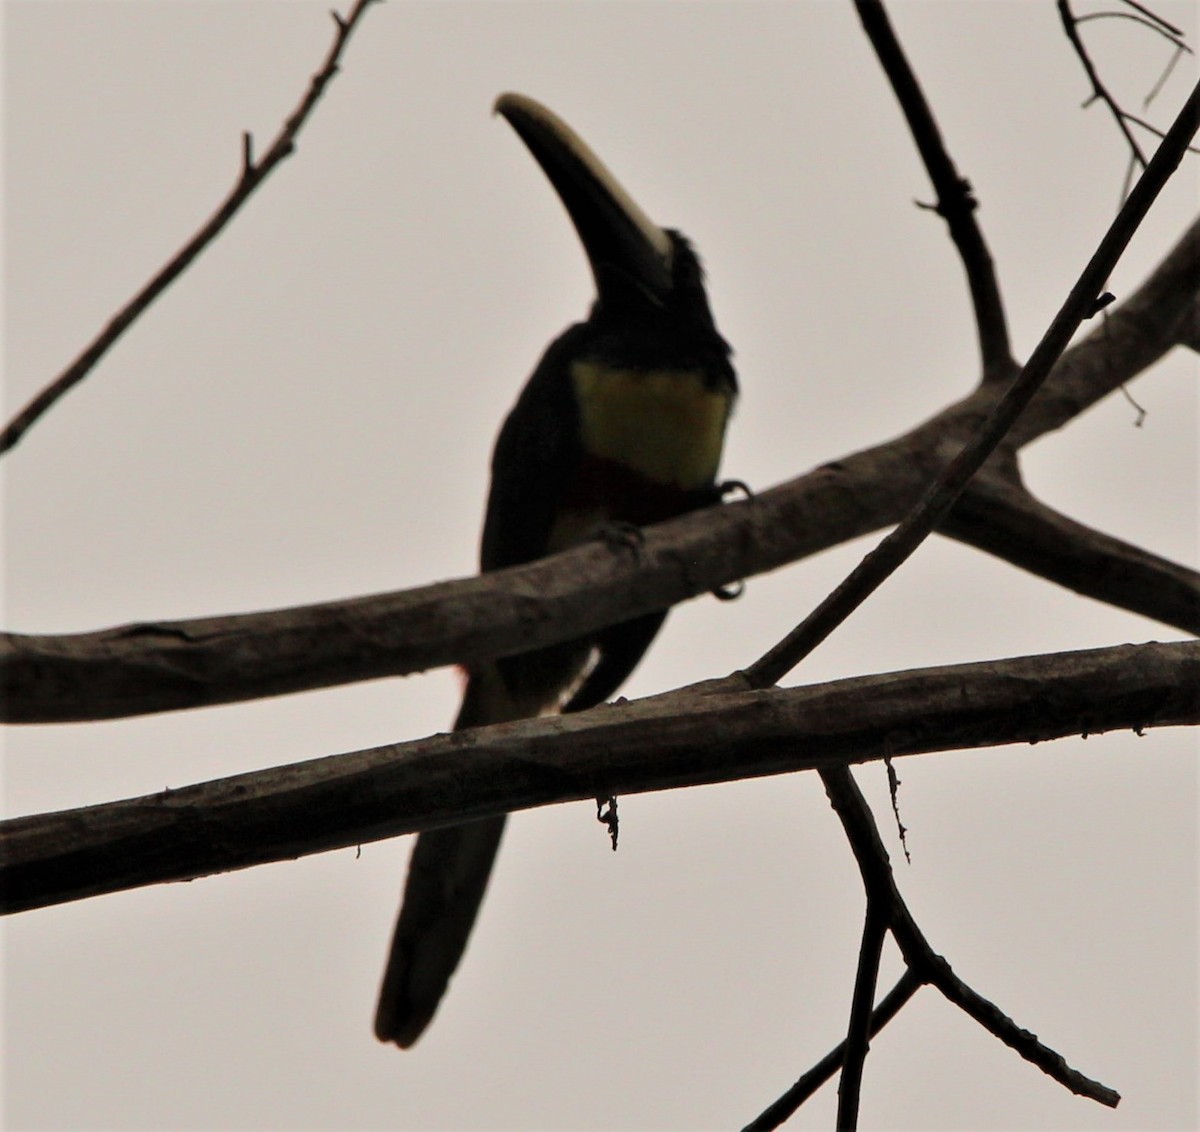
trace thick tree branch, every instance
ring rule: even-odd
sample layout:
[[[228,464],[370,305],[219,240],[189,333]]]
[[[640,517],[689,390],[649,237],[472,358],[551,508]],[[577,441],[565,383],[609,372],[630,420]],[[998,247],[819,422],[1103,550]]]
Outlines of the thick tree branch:
[[[1070,519],[1035,499],[1015,476],[992,474],[986,470],[973,480],[940,528],[940,532],[1079,593],[1200,635],[1200,573],[1157,556]]]
[[[119,338],[188,267],[206,247],[210,245],[276,166],[294,152],[296,139],[331,80],[338,73],[340,60],[349,38],[373,0],[357,0],[348,17],[333,13],[336,30],[332,45],[304,95],[260,159],[254,161],[250,134],[243,135],[243,166],[238,181],[219,208],[172,259],[113,317],[106,327],[58,377],[30,401],[0,433],[0,456],[15,446],[25,434],[59,399],[86,377]]]
[[[1191,140],[1200,127],[1200,83],[1195,88],[1024,367],[989,414],[930,486],[917,507],[785,638],[745,670],[746,677],[755,688],[772,685],[811,652],[914,552],[952,507],[970,479],[992,453],[1048,377],[1081,322],[1093,314],[1104,283],[1151,206],[1182,159]]]
[[[735,679],[712,682],[670,694],[575,714],[495,726],[303,762],[125,801],[0,822],[0,910],[12,912],[163,881],[187,879],[354,845],[454,822],[555,803],[740,779],[925,752],[1038,741],[1072,734],[1200,723],[1200,641],[1110,648],[862,677],[805,688],[749,692]]]
[[[936,213],[944,219],[964,267],[971,296],[980,350],[983,381],[1002,381],[1010,379],[1018,369],[1011,350],[1005,313],[992,258],[975,217],[977,203],[968,181],[958,173],[941,137],[940,130],[913,71],[895,35],[881,0],[855,0],[855,6],[866,34],[893,89],[937,195]]]
[[[707,592],[720,585],[769,571],[901,520],[938,468],[996,402],[996,386],[984,386],[897,439],[837,460],[742,502],[698,513],[649,530],[637,556],[594,543],[525,567],[399,592],[268,612],[123,626],[88,633],[50,636],[0,635],[0,719],[12,722],[46,722],[109,718],[244,700],[470,662],[554,642]],[[1068,349],[1005,442],[1024,444],[1065,423],[1114,388],[1132,379],[1183,337],[1195,314],[1200,288],[1200,227],[1197,221],[1145,282],[1096,331]],[[1194,633],[1194,574],[1166,562],[1160,570],[1182,589],[1179,599],[1140,601],[1120,554],[1117,567],[1095,569],[1087,594]],[[986,545],[961,502],[945,521],[947,533],[1037,572],[1032,556],[1008,543],[1004,531]],[[1050,579],[1072,585],[1070,580],[1049,572]]]
[[[1200,352],[1200,293],[1193,297],[1190,306],[1180,324],[1178,344],[1184,346],[1196,352]]]
[[[648,531],[645,546],[636,558],[593,544],[521,569],[400,592],[269,612],[142,624],[69,635],[0,634],[0,721],[56,722],[119,717],[244,700],[414,672],[455,662],[468,663],[562,640],[772,570],[901,520],[947,457],[994,406],[1000,391],[987,384],[901,437],[825,465],[743,502],[702,512]],[[1200,341],[1200,226],[1198,220],[1137,290],[1088,336],[1067,350],[1005,441],[1016,448],[1062,425],[1161,357],[1172,346]],[[1122,569],[1098,570],[1106,585],[1087,589],[1089,596],[1154,616],[1185,631],[1196,632],[1187,595],[1173,605],[1185,610],[1184,618],[1130,604],[1122,587],[1106,588]],[[946,533],[962,538],[965,532],[952,511]],[[968,537],[974,544],[1007,558],[1008,553]],[[1168,573],[1188,579],[1168,564]]]

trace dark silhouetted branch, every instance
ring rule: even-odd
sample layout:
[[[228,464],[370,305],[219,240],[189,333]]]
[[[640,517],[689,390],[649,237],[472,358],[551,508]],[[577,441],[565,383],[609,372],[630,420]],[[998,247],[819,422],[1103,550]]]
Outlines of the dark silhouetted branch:
[[[165,881],[182,880],[358,844],[446,824],[554,803],[713,783],[925,752],[1040,741],[1075,734],[1200,723],[1200,642],[1117,647],[871,676],[769,692],[748,690],[735,678],[571,715],[505,724],[293,764],[139,798],[0,822],[0,910],[12,912]]]
[[[1045,385],[1011,429],[1005,444],[1017,448],[1066,424],[1159,359],[1174,346],[1186,343],[1186,331],[1200,297],[1200,220],[1194,221],[1149,277],[1123,302],[1107,309],[1091,331],[1067,350]]]
[[[236,185],[214,214],[160,271],[113,317],[101,333],[55,380],[32,399],[0,433],[0,456],[15,446],[27,432],[59,399],[84,378],[124,333],[219,234],[275,167],[295,150],[296,139],[322,95],[328,82],[337,74],[345,45],[369,6],[378,0],[357,0],[348,17],[332,13],[336,27],[335,38],[319,71],[313,75],[306,93],[257,163],[253,158],[251,135],[243,134],[242,145],[243,166]]]
[[[988,458],[1045,381],[1081,322],[1092,315],[1104,284],[1135,231],[1180,161],[1200,125],[1200,84],[1194,90],[1029,359],[990,414],[937,477],[918,505],[801,624],[744,672],[755,688],[774,684],[825,639],[840,624],[905,561],[943,519],[974,474]]]
[[[1064,31],[1092,86],[1092,93],[1085,106],[1101,101],[1108,109],[1130,148],[1132,160],[1144,169],[1148,161],[1129,127],[1134,125],[1161,139],[1166,136],[1159,127],[1121,106],[1102,80],[1079,31],[1080,25],[1093,20],[1110,19],[1126,19],[1147,27],[1163,37],[1176,48],[1162,74],[1144,100],[1146,106],[1156,97],[1182,53],[1193,54],[1192,50],[1183,39],[1183,32],[1143,6],[1127,2],[1138,14],[1102,11],[1076,18],[1068,0],[1057,0],[1057,8]],[[1190,152],[1200,152],[1189,144]]]
[[[843,1041],[805,1073],[782,1095],[744,1128],[742,1132],[772,1132],[786,1121],[798,1108],[839,1071],[844,1059],[847,1044]],[[907,969],[893,988],[875,1008],[871,1015],[869,1035],[872,1039],[896,1016],[923,984],[911,969]]]
[[[1014,1051],[1068,1089],[1112,1108],[1121,1100],[1117,1092],[1070,1067],[1065,1059],[1015,1022],[959,978],[944,958],[934,952],[912,917],[898,889],[871,811],[847,766],[822,768],[821,775],[827,792],[856,855],[867,892],[868,916],[881,914],[879,908],[887,908],[884,917],[911,971],[923,982],[934,986],[947,998]],[[878,905],[873,913],[871,903]]]
[[[1101,78],[1079,33],[1078,22],[1070,5],[1070,0],[1056,0],[1056,7],[1065,33],[1088,78],[1092,92],[1085,106],[1096,101],[1102,102],[1108,109],[1126,142],[1135,161],[1144,169],[1147,164],[1147,158],[1129,127],[1127,117]]]
[[[1184,33],[1182,29],[1164,19],[1160,14],[1137,0],[1121,0],[1125,5],[1141,15],[1145,20],[1175,39],[1183,37]]]
[[[884,904],[869,896],[867,902],[841,1075],[839,1079],[836,1127],[840,1132],[850,1132],[857,1128],[863,1075],[868,1051],[875,993],[878,980],[880,962],[890,917]]]
[[[1076,522],[1038,501],[1017,479],[987,473],[985,469],[969,486],[939,529],[943,533],[1074,591],[1200,636],[1200,573]]]
[[[649,528],[637,556],[597,542],[528,566],[394,593],[260,613],[139,624],[69,635],[0,634],[0,718],[9,722],[50,722],[120,717],[244,700],[464,663],[548,644],[769,571],[901,520],[951,451],[963,444],[972,426],[994,406],[1000,390],[986,385],[901,437],[833,462],[743,501]],[[1200,229],[1197,221],[1133,295],[1106,315],[1106,323],[1068,349],[1005,441],[1005,447],[1022,445],[1064,424],[1156,361],[1174,345],[1200,338]],[[1114,564],[1096,560],[1086,594],[1195,633],[1193,576],[1185,568],[1130,552],[1113,539]],[[962,500],[944,521],[945,533],[1038,572],[1037,558],[1003,531],[989,540]],[[1148,594],[1139,577],[1152,578],[1171,579],[1157,596]],[[1074,587],[1050,555],[1047,578]]]
[[[1086,23],[1107,20],[1126,20],[1147,28],[1159,35],[1181,52],[1191,54],[1191,49],[1182,38],[1184,33],[1181,29],[1169,24],[1157,17],[1151,18],[1135,13],[1102,11],[1086,14],[1075,18],[1074,22],[1078,26]]]
[[[994,264],[975,215],[978,204],[968,180],[960,175],[949,155],[935,119],[880,0],[855,0],[855,7],[868,38],[893,89],[937,195],[936,213],[944,219],[964,267],[971,295],[980,350],[983,381],[1003,381],[1011,378],[1018,368],[1012,354],[1006,318]]]

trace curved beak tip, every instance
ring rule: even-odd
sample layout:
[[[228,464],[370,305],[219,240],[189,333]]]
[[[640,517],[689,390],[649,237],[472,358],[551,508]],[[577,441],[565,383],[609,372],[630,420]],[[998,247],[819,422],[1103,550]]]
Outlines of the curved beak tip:
[[[498,95],[492,106],[492,113],[506,118],[515,113],[542,119],[554,119],[554,115],[543,105],[536,100],[520,93],[508,91]]]
[[[505,118],[523,140],[550,179],[579,233],[601,289],[601,270],[615,266],[652,292],[663,293],[672,287],[673,247],[668,233],[651,220],[574,130],[545,105],[526,95],[505,91],[494,101],[493,112]]]

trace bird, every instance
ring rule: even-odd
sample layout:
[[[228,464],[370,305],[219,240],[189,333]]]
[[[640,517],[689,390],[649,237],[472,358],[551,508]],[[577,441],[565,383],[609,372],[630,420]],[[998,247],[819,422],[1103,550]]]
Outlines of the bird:
[[[512,127],[554,188],[584,248],[596,289],[587,319],[570,326],[548,346],[502,426],[494,448],[480,554],[482,572],[523,564],[612,531],[630,531],[719,502],[724,494],[717,476],[728,422],[739,391],[730,346],[717,329],[708,301],[701,262],[686,236],[654,223],[571,127],[545,106],[524,94],[505,93],[493,108]],[[421,832],[413,850],[375,1016],[375,1037],[403,1048],[412,1046],[430,1023],[465,950],[485,892],[507,817],[501,816]],[[663,624],[667,611],[655,611],[566,642],[469,666],[455,730],[593,707],[607,700],[630,674]]]

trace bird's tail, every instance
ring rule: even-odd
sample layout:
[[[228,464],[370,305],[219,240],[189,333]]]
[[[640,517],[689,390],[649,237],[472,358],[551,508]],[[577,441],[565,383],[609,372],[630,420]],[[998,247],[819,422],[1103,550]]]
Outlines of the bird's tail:
[[[431,1020],[460,961],[483,899],[506,819],[502,816],[420,833],[413,851],[400,912],[397,920],[375,1018],[376,1037],[406,1048],[414,1044]],[[504,675],[499,664],[483,664],[471,670],[454,730],[533,717],[555,708],[564,695],[576,687],[592,666],[592,645],[587,641],[574,641],[507,658]],[[663,616],[655,614],[655,629]],[[607,681],[600,695],[608,695]]]
[[[393,935],[375,1016],[376,1038],[406,1048],[415,1043],[430,1022],[461,959],[484,896],[506,820],[504,816],[422,832],[413,849],[401,907]],[[471,675],[455,725],[455,731],[519,716],[518,706],[504,701],[502,685],[491,671]]]
[[[432,830],[419,835],[411,858],[402,907],[395,928],[375,1018],[375,1033],[380,1040],[407,1048],[414,1043],[431,1020],[462,955],[482,901],[506,820],[502,815],[464,825]]]

